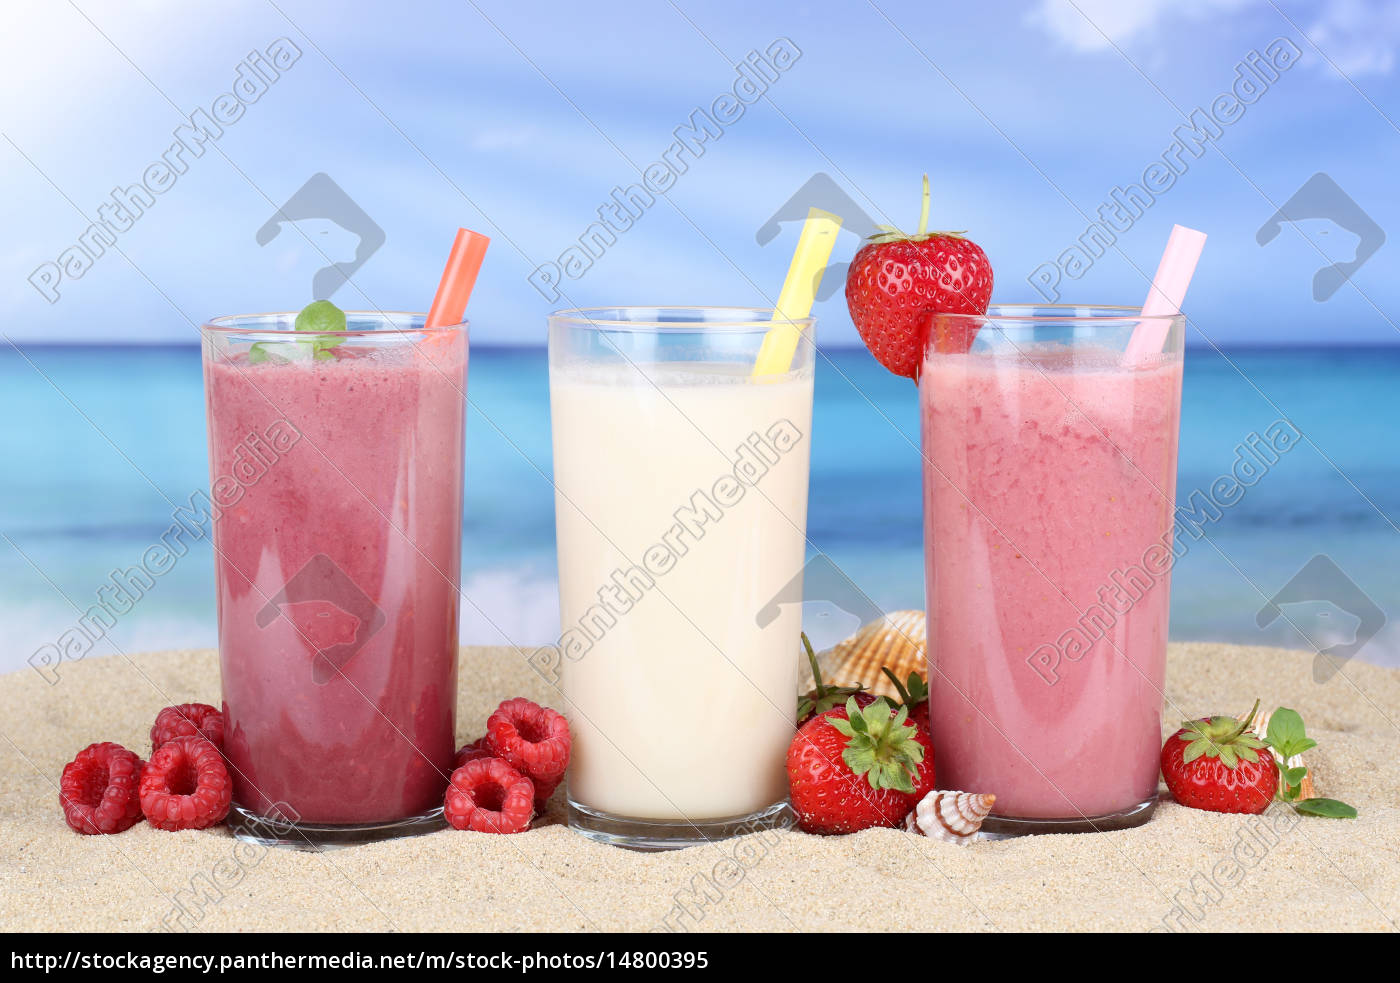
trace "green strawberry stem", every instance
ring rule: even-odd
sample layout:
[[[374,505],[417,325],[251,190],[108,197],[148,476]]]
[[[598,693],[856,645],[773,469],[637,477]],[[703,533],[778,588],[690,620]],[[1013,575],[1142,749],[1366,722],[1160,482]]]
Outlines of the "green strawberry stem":
[[[846,718],[826,717],[832,727],[849,739],[841,758],[854,775],[865,776],[872,790],[891,789],[912,794],[925,750],[916,738],[917,728],[907,722],[908,708],[902,706],[894,714],[888,701],[882,697],[863,710],[852,697],[845,702]]]
[[[1234,769],[1241,759],[1253,763],[1258,761],[1257,751],[1266,747],[1265,743],[1248,731],[1259,705],[1257,699],[1254,708],[1243,722],[1227,716],[1214,716],[1205,720],[1184,721],[1178,738],[1188,744],[1183,753],[1183,763],[1188,763],[1200,757],[1217,758],[1229,769]]]
[[[930,184],[928,175],[924,173],[922,181],[922,195],[920,217],[917,232],[912,236],[891,225],[876,225],[877,232],[868,238],[869,243],[886,243],[900,241],[921,242],[934,237],[964,238],[967,230],[953,231],[928,231],[928,223],[930,214],[931,200]]]
[[[899,696],[901,705],[911,707],[927,699],[929,694],[927,685],[923,678],[916,672],[911,672],[908,681],[903,684],[888,666],[882,666],[881,671],[891,682]]]
[[[797,702],[797,720],[802,721],[810,715],[823,713],[841,704],[843,697],[848,697],[863,692],[865,687],[861,684],[846,686],[826,684],[823,680],[818,659],[805,633],[801,633],[801,638],[813,676],[814,688],[811,692],[800,695]]]
[[[800,635],[813,676],[814,686],[818,701],[822,700],[827,694],[827,689],[824,684],[815,652],[806,633],[801,631]]]
[[[1246,717],[1239,725],[1240,726],[1225,738],[1227,742],[1233,740],[1242,734],[1250,730],[1260,705],[1260,701],[1257,697],[1252,708]]]
[[[926,232],[930,210],[931,196],[929,179],[926,172],[922,179],[922,201],[920,217],[918,229],[916,235],[923,236]]]

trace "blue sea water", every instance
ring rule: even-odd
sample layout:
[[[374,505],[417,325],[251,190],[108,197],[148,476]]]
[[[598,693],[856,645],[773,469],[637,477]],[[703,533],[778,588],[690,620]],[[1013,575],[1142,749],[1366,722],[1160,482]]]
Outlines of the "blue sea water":
[[[1324,554],[1392,619],[1357,654],[1364,660],[1400,666],[1400,471],[1393,428],[1400,419],[1400,348],[1187,352],[1178,502],[1232,471],[1240,444],[1287,416],[1305,437],[1268,469],[1178,562],[1174,572],[1171,635],[1176,640],[1216,640],[1306,648],[1350,640],[1357,620],[1325,596],[1287,605],[1284,617],[1261,630],[1255,619],[1261,607],[1316,554]],[[132,567],[170,524],[173,509],[208,483],[199,352],[195,347],[0,346],[0,403],[7,421],[0,433],[0,625],[0,672],[19,668],[40,645],[56,640],[93,602],[112,571]],[[543,350],[478,348],[471,354],[464,521],[463,640],[479,643],[541,644],[558,636],[547,380]],[[863,350],[827,350],[818,362],[808,534],[811,541],[884,610],[923,606],[917,404],[913,384],[885,373]],[[94,654],[215,644],[212,560],[207,543],[197,543],[94,648]]]

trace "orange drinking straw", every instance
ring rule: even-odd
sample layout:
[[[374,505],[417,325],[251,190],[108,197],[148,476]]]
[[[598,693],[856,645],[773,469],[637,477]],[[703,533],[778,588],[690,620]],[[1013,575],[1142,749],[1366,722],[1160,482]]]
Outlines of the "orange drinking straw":
[[[467,305],[490,241],[489,237],[464,228],[459,228],[441,278],[440,283],[425,322],[426,327],[452,326],[462,323]]]

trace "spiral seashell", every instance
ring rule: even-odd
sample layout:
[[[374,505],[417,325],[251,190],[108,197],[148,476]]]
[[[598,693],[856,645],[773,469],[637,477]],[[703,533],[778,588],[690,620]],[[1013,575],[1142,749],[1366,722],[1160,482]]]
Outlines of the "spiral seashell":
[[[851,637],[839,643],[822,656],[824,674],[833,682],[845,684],[859,682],[875,695],[897,698],[897,692],[881,669],[887,667],[903,682],[912,671],[926,677],[926,617],[923,611],[905,610],[890,613],[862,627]]]
[[[933,791],[924,797],[906,819],[906,830],[959,844],[967,844],[979,830],[995,801],[996,795],[949,791]]]
[[[1250,730],[1254,735],[1262,739],[1266,736],[1269,722],[1271,718],[1271,711],[1262,711],[1257,714],[1253,725]],[[1299,787],[1299,800],[1317,797],[1313,780],[1311,767],[1308,774],[1304,776]],[[1296,755],[1286,761],[1282,757],[1276,750],[1270,747],[1270,751],[1281,768],[1292,768],[1301,766],[1304,762],[1301,755]],[[1242,722],[1249,714],[1236,715],[1236,719]],[[1283,780],[1280,779],[1280,788]]]

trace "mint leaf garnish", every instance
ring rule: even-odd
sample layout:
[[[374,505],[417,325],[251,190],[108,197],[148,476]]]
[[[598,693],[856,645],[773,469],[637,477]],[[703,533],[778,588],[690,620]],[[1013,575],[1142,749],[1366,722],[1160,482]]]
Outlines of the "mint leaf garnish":
[[[1293,807],[1300,814],[1331,818],[1355,818],[1358,814],[1355,808],[1337,800],[1325,798],[1299,799],[1302,781],[1309,771],[1305,766],[1288,766],[1280,768],[1281,781],[1278,797]],[[1317,742],[1307,737],[1301,716],[1295,710],[1279,706],[1270,717],[1265,743],[1277,751],[1285,762],[1317,746]]]
[[[345,313],[328,300],[317,300],[308,305],[299,312],[294,323],[294,331],[307,333],[342,332],[346,330],[347,321]],[[345,337],[328,337],[323,336],[312,339],[312,347],[315,359],[326,360],[334,357],[330,350],[344,342]]]
[[[251,365],[274,360],[282,362],[296,362],[314,360],[329,360],[335,357],[331,350],[345,341],[344,337],[326,336],[323,332],[344,332],[347,324],[346,314],[328,300],[317,300],[308,305],[297,314],[293,327],[294,331],[309,336],[304,340],[255,343],[249,350],[248,359]]]
[[[308,305],[299,312],[294,321],[294,330],[301,332],[320,333],[345,331],[347,322],[345,313],[328,300],[317,300]]]
[[[1270,718],[1266,741],[1286,758],[1296,756],[1316,746],[1316,742],[1306,737],[1304,726],[1301,716],[1294,710],[1284,707],[1279,707]]]
[[[1294,809],[1299,813],[1329,818],[1356,818],[1358,814],[1355,808],[1337,800],[1326,798],[1310,798],[1293,803]]]

